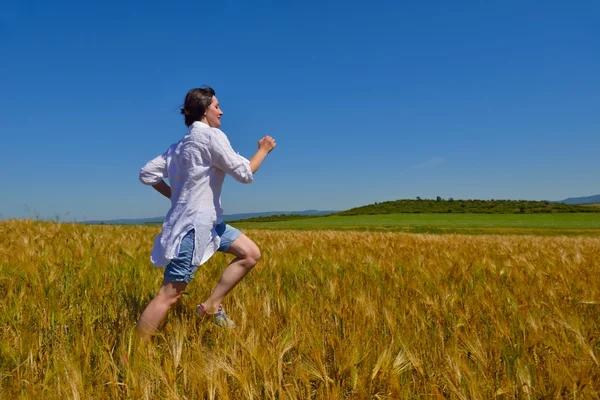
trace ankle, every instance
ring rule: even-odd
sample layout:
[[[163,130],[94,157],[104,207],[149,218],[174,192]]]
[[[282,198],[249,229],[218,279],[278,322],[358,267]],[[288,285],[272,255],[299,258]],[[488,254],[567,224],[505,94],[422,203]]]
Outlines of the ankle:
[[[218,303],[217,305],[206,302],[202,303],[201,302],[200,306],[205,315],[210,315],[214,314],[219,311],[220,306]]]

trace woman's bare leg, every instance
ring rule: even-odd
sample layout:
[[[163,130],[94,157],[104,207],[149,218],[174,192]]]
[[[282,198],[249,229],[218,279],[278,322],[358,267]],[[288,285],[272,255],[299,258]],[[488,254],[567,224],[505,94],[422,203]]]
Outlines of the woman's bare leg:
[[[176,304],[187,286],[187,283],[183,282],[163,282],[163,283],[157,294],[151,302],[147,306],[139,320],[137,326],[137,330],[140,336],[144,337],[154,333],[166,316],[171,307]]]
[[[209,297],[202,303],[208,313],[213,313],[217,311],[224,298],[259,261],[261,256],[260,251],[256,244],[244,234],[234,240],[227,252],[236,256],[225,269],[219,281]]]

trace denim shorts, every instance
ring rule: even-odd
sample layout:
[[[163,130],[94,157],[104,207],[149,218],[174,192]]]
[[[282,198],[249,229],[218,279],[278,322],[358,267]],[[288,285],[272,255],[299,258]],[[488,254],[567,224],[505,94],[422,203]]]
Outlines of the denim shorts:
[[[195,232],[192,228],[184,237],[181,242],[178,256],[175,258],[166,266],[164,274],[164,281],[169,282],[184,282],[189,283],[193,278],[197,270],[198,266],[192,265],[192,258],[195,246]],[[220,237],[220,246],[218,249],[219,252],[227,252],[232,243],[242,234],[239,230],[228,225],[224,221],[215,227],[216,232]]]

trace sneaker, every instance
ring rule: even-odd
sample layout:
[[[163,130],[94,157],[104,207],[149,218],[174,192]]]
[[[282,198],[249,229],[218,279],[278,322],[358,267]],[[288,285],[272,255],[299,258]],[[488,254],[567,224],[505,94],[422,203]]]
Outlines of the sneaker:
[[[200,316],[200,315],[212,317],[212,321],[218,326],[222,328],[234,328],[238,325],[232,320],[230,318],[223,309],[220,305],[218,311],[213,314],[208,313],[202,304],[197,306],[196,314]]]

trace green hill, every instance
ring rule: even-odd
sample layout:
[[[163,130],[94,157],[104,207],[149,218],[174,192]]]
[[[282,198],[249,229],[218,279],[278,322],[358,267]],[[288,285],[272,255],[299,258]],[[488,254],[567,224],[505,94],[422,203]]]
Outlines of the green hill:
[[[504,200],[463,200],[443,199],[439,198],[436,200],[411,200],[407,199],[377,203],[350,209],[339,213],[336,215],[368,215],[383,214],[406,213],[476,213],[499,214],[523,214],[546,213],[561,213],[600,212],[600,208],[577,205],[571,205],[546,201]]]

